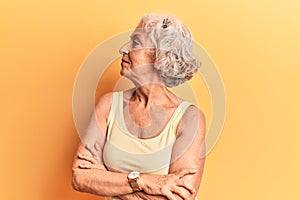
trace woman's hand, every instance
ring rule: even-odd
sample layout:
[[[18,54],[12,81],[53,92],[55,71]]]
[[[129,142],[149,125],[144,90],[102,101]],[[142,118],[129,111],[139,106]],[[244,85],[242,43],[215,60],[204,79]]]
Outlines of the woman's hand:
[[[196,171],[198,170],[190,169],[184,169],[177,172],[170,174],[164,175],[142,174],[138,180],[138,183],[140,187],[145,193],[153,195],[162,195],[166,197],[170,200],[175,200],[179,199],[176,196],[178,195],[181,199],[185,200],[189,199],[192,194],[196,193],[196,192],[192,185],[184,181],[183,178],[186,176],[192,175],[198,172]]]
[[[83,154],[78,153],[80,154],[77,155],[80,160],[81,160],[83,161],[78,164],[78,166],[79,168],[84,169],[102,169],[104,168],[99,165],[98,164],[98,160],[93,157]]]

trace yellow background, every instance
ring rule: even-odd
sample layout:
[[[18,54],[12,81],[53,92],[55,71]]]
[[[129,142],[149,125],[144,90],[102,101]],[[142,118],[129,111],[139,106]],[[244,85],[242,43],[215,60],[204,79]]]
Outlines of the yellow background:
[[[1,157],[1,180],[0,191],[1,199],[10,200],[20,199],[43,200],[100,199],[98,197],[73,191],[70,183],[72,159],[79,139],[74,126],[71,107],[73,86],[78,69],[85,58],[94,47],[109,37],[134,27],[142,15],[149,12],[164,12],[173,13],[191,28],[195,40],[205,48],[217,65],[224,82],[227,98],[227,112],[225,124],[220,140],[207,158],[203,180],[198,195],[199,199],[208,200],[300,199],[299,186],[300,175],[299,146],[299,104],[300,30],[300,3],[295,0],[211,0],[207,1],[197,0],[146,0],[106,1],[94,0],[84,1],[72,0],[56,1],[9,0],[0,2],[0,51],[1,123],[0,130],[2,138],[0,147]]]

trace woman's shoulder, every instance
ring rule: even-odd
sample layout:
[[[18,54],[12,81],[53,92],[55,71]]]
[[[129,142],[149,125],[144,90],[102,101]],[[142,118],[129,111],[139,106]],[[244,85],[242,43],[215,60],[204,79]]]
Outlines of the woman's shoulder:
[[[196,127],[201,128],[205,126],[205,115],[203,111],[195,105],[191,103],[190,103],[183,114],[179,124],[177,135],[179,136],[183,133],[187,132],[191,132],[190,129],[192,127]]]
[[[97,106],[99,103],[107,103],[105,104],[109,103],[108,104],[112,102],[112,99],[114,92],[110,92],[106,93],[101,96],[100,97],[97,102]]]
[[[124,96],[129,93],[133,91],[133,89],[128,89],[130,90],[122,91],[118,91],[108,92],[102,95],[98,100],[96,104],[95,109],[99,117],[99,115],[101,115],[107,119],[108,116],[112,105],[114,95],[121,94],[125,93],[124,94]]]
[[[95,108],[95,110],[98,116],[101,115],[106,118],[108,117],[109,113],[112,103],[113,96],[114,92],[108,92],[101,96],[100,97],[97,102]]]
[[[187,121],[189,121],[188,119],[194,118],[198,119],[199,120],[203,120],[205,119],[205,115],[203,111],[194,104],[190,103],[189,104],[189,105],[184,113],[182,118],[185,119],[187,119]]]

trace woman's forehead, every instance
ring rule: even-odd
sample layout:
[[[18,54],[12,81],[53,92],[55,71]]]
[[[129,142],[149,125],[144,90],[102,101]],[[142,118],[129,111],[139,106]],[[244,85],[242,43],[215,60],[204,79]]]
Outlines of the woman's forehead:
[[[143,28],[143,21],[141,20],[137,26],[136,28]]]
[[[132,38],[136,38],[136,37],[140,38],[145,36],[145,32],[144,28],[139,28],[137,27],[131,35],[130,37]]]

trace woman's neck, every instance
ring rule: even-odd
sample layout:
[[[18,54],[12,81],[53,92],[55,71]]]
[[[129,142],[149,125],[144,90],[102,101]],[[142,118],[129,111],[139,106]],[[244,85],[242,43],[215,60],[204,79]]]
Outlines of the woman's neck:
[[[169,91],[164,84],[152,83],[150,84],[144,85],[136,88],[132,95],[131,100],[132,102],[141,103],[143,104],[145,108],[149,108],[153,105],[158,104],[163,104],[166,102],[174,101],[174,97],[175,99],[177,97]]]

